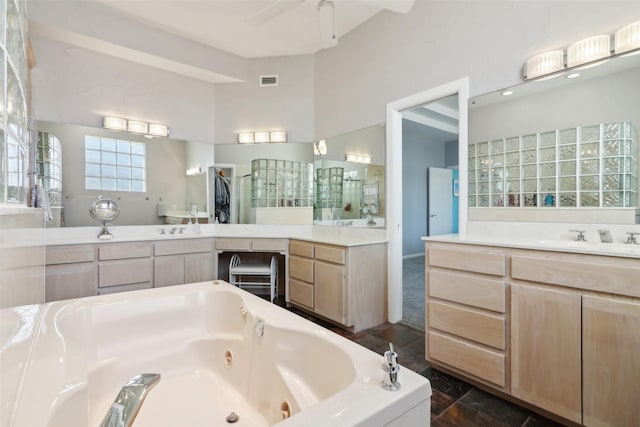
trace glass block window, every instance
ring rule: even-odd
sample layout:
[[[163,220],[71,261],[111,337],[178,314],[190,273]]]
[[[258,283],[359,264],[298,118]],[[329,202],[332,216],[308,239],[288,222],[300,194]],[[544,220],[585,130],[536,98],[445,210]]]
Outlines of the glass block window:
[[[475,143],[469,147],[469,207],[637,207],[640,182],[637,164],[640,157],[640,140],[637,129],[631,122],[615,122],[558,130]]]
[[[85,135],[85,188],[89,190],[146,192],[146,144],[138,142],[95,136]]]

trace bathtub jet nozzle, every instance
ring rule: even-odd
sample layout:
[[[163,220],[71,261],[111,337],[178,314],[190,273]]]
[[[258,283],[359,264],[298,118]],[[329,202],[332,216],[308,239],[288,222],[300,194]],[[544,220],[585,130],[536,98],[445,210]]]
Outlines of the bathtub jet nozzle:
[[[396,391],[400,389],[401,385],[398,381],[398,372],[400,368],[397,362],[397,354],[394,350],[393,344],[390,341],[389,346],[389,350],[384,353],[384,361],[382,365],[382,368],[384,372],[384,377],[381,383],[381,387],[386,390],[391,391]]]

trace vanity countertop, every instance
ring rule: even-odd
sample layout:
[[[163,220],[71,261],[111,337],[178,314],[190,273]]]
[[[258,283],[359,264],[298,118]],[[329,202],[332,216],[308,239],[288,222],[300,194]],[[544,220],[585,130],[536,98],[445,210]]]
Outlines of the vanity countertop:
[[[627,244],[618,242],[612,243],[602,243],[598,241],[579,241],[567,239],[545,239],[535,240],[535,238],[526,238],[489,236],[480,234],[476,235],[469,235],[450,234],[444,235],[421,237],[425,241],[491,246],[550,251],[588,254],[608,256],[635,258],[640,258],[640,245],[636,244]]]
[[[109,226],[109,231],[114,237],[109,240],[101,240],[97,237],[102,227],[84,227],[50,228],[45,230],[45,246],[80,244],[110,243],[140,241],[154,241],[196,238],[264,238],[297,239],[342,246],[359,246],[372,244],[387,243],[386,229],[372,229],[353,227],[336,227],[309,225],[267,225],[245,224],[199,224],[199,233],[191,224],[179,225],[116,226]],[[175,233],[170,235],[171,229],[175,229]]]

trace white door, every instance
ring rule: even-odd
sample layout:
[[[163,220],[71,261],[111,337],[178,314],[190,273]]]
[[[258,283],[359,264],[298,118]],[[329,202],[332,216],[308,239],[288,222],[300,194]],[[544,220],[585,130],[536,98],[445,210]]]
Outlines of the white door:
[[[453,233],[452,220],[453,188],[452,169],[437,168],[429,167],[427,173],[427,189],[428,193],[427,198],[427,214],[428,225],[427,232],[428,236],[447,234]]]

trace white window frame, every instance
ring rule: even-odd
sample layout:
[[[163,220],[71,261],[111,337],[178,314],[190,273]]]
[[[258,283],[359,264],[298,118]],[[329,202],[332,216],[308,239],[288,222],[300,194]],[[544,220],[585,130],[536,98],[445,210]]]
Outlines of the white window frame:
[[[146,182],[146,143],[91,135],[85,135],[85,190],[90,191],[108,191],[145,193],[147,189]]]

